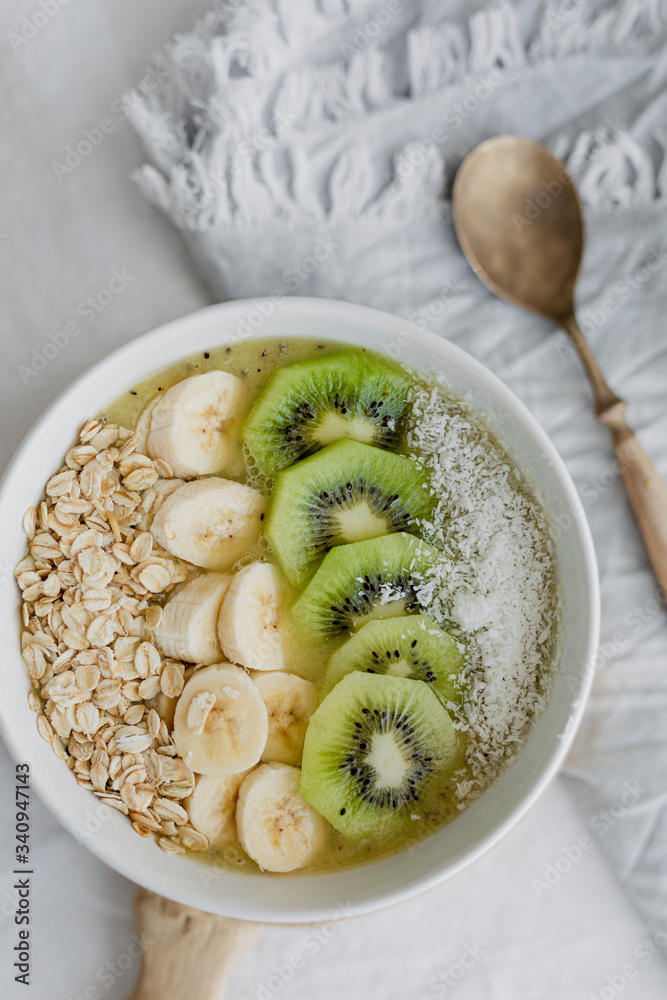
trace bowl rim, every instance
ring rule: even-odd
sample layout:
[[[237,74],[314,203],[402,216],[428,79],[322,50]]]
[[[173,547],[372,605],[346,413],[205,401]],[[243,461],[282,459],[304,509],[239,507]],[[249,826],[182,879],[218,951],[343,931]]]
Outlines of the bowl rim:
[[[323,313],[341,320],[341,343],[345,343],[345,322],[383,323],[388,335],[407,331],[443,359],[448,356],[481,383],[490,386],[503,405],[515,415],[545,456],[571,509],[579,514],[573,520],[586,577],[588,631],[585,644],[584,666],[593,663],[598,642],[600,623],[600,595],[597,562],[591,532],[572,478],[551,440],[521,400],[495,374],[459,346],[407,320],[381,310],[342,301],[305,297],[261,298],[237,300],[208,306],[153,328],[106,355],[81,374],[58,395],[35,422],[17,448],[0,481],[0,517],[24,452],[40,435],[45,425],[82,390],[83,385],[101,376],[107,367],[115,367],[167,339],[182,337],[184,344],[196,328],[219,316],[223,322],[216,334],[212,333],[209,347],[262,337],[261,329],[241,339],[223,328],[226,320],[240,319],[263,306],[289,320],[290,315]],[[584,669],[570,695],[567,729],[553,737],[554,745],[539,775],[514,808],[459,857],[441,863],[438,867],[398,888],[367,893],[361,903],[352,907],[355,916],[402,901],[433,887],[463,870],[495,846],[535,805],[558,775],[581,721],[595,671]],[[211,897],[163,885],[162,876],[142,867],[140,861],[91,837],[84,844],[102,861],[127,878],[148,890],[199,909],[238,918],[277,923],[303,923],[336,918],[331,906],[312,903],[286,913],[276,907],[213,906]],[[68,810],[41,775],[39,767],[31,771],[31,784],[49,810],[70,833]],[[21,723],[14,724],[4,703],[0,699],[0,732],[14,760],[21,761]],[[199,347],[178,355],[185,358]],[[177,358],[164,362],[171,365]]]

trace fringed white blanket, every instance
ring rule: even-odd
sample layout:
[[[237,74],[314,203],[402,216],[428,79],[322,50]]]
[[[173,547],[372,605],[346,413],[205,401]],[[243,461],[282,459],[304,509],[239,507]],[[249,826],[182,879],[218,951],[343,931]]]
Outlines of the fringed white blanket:
[[[603,641],[591,704],[566,774],[596,841],[606,853],[655,934],[667,928],[667,620],[631,520],[605,430],[591,416],[589,389],[563,334],[491,297],[469,272],[453,236],[448,196],[454,171],[467,151],[491,134],[520,133],[543,141],[568,162],[585,202],[588,242],[579,289],[580,319],[615,389],[629,399],[631,419],[662,471],[667,476],[667,358],[665,252],[667,26],[665,4],[657,0],[501,4],[470,12],[461,4],[396,0],[220,0],[207,17],[157,57],[151,79],[127,96],[127,108],[150,160],[135,176],[143,191],[180,228],[215,298],[296,294],[342,298],[394,311],[455,341],[489,365],[517,391],[550,433],[575,477],[598,544],[604,599]]]

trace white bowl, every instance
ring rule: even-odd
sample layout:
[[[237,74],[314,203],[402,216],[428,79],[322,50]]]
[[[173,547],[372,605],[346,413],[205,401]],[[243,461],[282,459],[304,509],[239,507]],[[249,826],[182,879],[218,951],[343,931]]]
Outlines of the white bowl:
[[[394,316],[341,302],[296,298],[275,303],[269,300],[240,301],[212,307],[167,324],[120,349],[79,379],[53,404],[29,434],[8,469],[0,491],[0,522],[5,526],[0,623],[3,688],[0,710],[1,730],[16,760],[30,762],[33,787],[59,820],[104,861],[130,879],[155,892],[203,910],[250,920],[293,923],[332,919],[344,913],[362,913],[402,900],[455,874],[494,845],[528,811],[556,775],[568,751],[588,693],[598,636],[599,596],[594,548],[575,488],[557,452],[525,407],[495,376],[457,347]],[[540,486],[548,510],[560,529],[557,545],[557,561],[564,601],[564,642],[558,676],[547,707],[514,763],[483,795],[452,822],[413,850],[333,873],[285,877],[222,871],[190,857],[165,855],[152,841],[140,838],[123,817],[77,786],[64,764],[40,738],[27,703],[28,684],[18,641],[18,593],[10,571],[25,552],[21,521],[25,509],[39,499],[48,476],[56,470],[82,423],[142,377],[191,353],[250,336],[291,336],[345,341],[386,352],[417,367],[442,371],[452,388],[469,394],[477,408],[487,411],[522,466]]]

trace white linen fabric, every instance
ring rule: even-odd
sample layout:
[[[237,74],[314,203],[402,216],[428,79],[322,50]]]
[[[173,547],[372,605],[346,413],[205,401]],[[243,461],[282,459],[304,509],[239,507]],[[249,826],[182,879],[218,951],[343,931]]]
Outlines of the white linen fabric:
[[[640,400],[632,390],[632,373],[647,353],[664,374],[667,364],[667,338],[658,330],[665,303],[664,197],[665,25],[659,3],[567,3],[539,10],[502,4],[478,10],[466,23],[435,4],[389,3],[379,11],[358,0],[293,5],[267,1],[228,5],[170,46],[160,62],[161,84],[128,109],[152,160],[136,174],[140,186],[180,229],[216,298],[294,293],[346,298],[409,316],[492,364],[500,357],[530,375],[523,394],[571,464],[599,541],[605,600],[605,634],[591,710],[570,762],[571,787],[587,808],[614,810],[604,841],[618,873],[655,933],[667,932],[667,741],[665,737],[665,613],[630,520],[605,430],[594,426],[583,376],[571,397],[563,396],[561,379],[578,365],[563,335],[495,300],[475,281],[456,245],[446,193],[461,155],[489,135],[516,132],[544,140],[567,161],[585,201],[588,243],[579,296],[583,326],[614,386],[631,401],[631,417],[659,464],[667,461],[664,440],[654,427],[667,416],[664,391]],[[628,558],[633,562],[632,586],[614,587]],[[541,209],[527,204],[523,226]],[[409,352],[393,344],[396,356]]]
[[[272,294],[315,294],[349,299],[397,312],[451,339],[487,364],[517,392],[554,440],[577,483],[597,543],[603,590],[603,638],[593,697],[566,772],[526,820],[492,854],[449,883],[400,907],[332,927],[318,939],[302,928],[268,928],[233,976],[229,997],[399,997],[521,1000],[548,995],[581,1000],[621,993],[646,1000],[665,997],[665,809],[666,617],[630,514],[605,430],[594,422],[585,377],[564,335],[494,299],[473,277],[455,245],[447,196],[457,164],[479,140],[511,131],[544,141],[567,160],[585,199],[588,240],[579,292],[579,315],[613,387],[630,401],[629,417],[662,474],[667,477],[664,265],[665,11],[657,2],[594,3],[578,0],[494,6],[456,2],[312,2],[164,0],[158,5],[18,1],[0,11],[2,114],[0,237],[3,365],[0,370],[4,461],[43,407],[80,371],[144,330],[215,299]],[[131,916],[132,886],[91,856],[34,800],[33,986],[27,991],[13,980],[12,818],[8,806],[0,826],[0,996],[126,998],[138,968]],[[151,162],[137,173],[140,186],[181,228],[195,267],[167,222],[144,201],[128,177],[143,161],[126,114],[141,134]],[[0,757],[0,797],[13,800],[13,767],[4,748]],[[202,23],[152,60],[152,52],[200,15]],[[125,276],[120,293],[100,296],[116,270]],[[284,963],[301,954],[304,965],[289,978]],[[72,322],[79,333],[57,337]]]

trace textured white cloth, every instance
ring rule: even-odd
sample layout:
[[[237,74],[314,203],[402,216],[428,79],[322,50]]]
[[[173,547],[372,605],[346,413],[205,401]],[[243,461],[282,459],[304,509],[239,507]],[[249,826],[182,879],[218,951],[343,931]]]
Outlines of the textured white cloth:
[[[596,538],[603,582],[603,668],[568,773],[495,852],[451,882],[407,904],[342,925],[318,952],[302,928],[268,928],[232,978],[229,996],[254,998],[288,956],[301,951],[306,966],[274,996],[360,997],[525,1000],[546,996],[582,1000],[612,989],[627,962],[637,969],[622,995],[657,1000],[667,993],[667,973],[649,932],[628,902],[628,887],[648,906],[658,881],[665,758],[665,618],[613,464],[606,433],[591,417],[590,395],[576,357],[561,334],[489,297],[459,257],[442,191],[442,151],[447,159],[445,192],[460,158],[480,139],[507,130],[545,140],[569,159],[585,194],[589,241],[579,294],[581,315],[613,387],[630,400],[629,416],[663,475],[667,475],[665,400],[667,365],[661,268],[646,276],[637,269],[665,235],[660,127],[664,124],[664,29],[656,4],[618,4],[596,16],[587,2],[556,3],[552,17],[534,3],[474,14],[462,3],[407,4],[374,36],[372,4],[358,10],[353,26],[311,44],[310,3],[285,3],[295,22],[279,42],[269,18],[262,33],[254,19],[267,5],[238,0],[233,16],[234,60],[219,45],[211,72],[200,76],[207,45],[182,39],[180,80],[198,81],[196,115],[209,119],[207,96],[214,78],[230,99],[214,110],[223,129],[245,128],[262,152],[293,144],[270,187],[241,170],[233,173],[233,197],[214,234],[190,229],[186,237],[215,299],[270,292],[330,295],[365,302],[411,317],[454,340],[488,365],[519,394],[554,439],[577,482]],[[152,51],[208,10],[201,0],[161,0],[161,4],[68,3],[24,44],[10,40],[40,8],[28,0],[19,0],[0,12],[3,138],[0,233],[3,365],[0,369],[3,463],[44,406],[75,376],[115,347],[159,323],[211,301],[171,226],[143,200],[128,177],[143,155],[117,100],[143,77],[146,89],[167,81]],[[0,996],[49,1000],[90,995],[116,1000],[129,996],[138,963],[124,961],[132,946],[131,885],[91,857],[35,802],[34,984],[29,992],[12,981],[10,813],[0,819]],[[266,73],[266,101],[277,93],[278,70],[310,59],[318,74],[287,82],[277,143],[257,126],[254,74]],[[17,370],[73,319],[82,332],[26,384]],[[53,165],[105,118],[114,126],[80,163],[58,177]],[[89,322],[79,308],[124,267],[134,280]],[[172,184],[151,173],[142,183],[170,203],[192,180],[177,171]],[[391,189],[391,162],[409,140],[419,143],[400,186]],[[13,796],[12,766],[5,750],[0,757],[0,802]],[[353,73],[332,65],[349,45],[361,46]],[[625,799],[623,766],[649,790]],[[321,0],[323,30],[344,10],[333,0]],[[465,949],[484,951],[459,982],[459,960]],[[331,251],[311,275],[309,259],[319,238]],[[167,117],[159,126],[145,113],[143,134],[171,135]],[[424,144],[437,125],[447,132],[437,151]],[[482,99],[476,90],[480,73],[494,91]],[[444,14],[461,32],[436,29]],[[373,46],[388,50],[384,60],[368,54]],[[402,40],[408,23],[415,33],[408,47]],[[165,161],[155,161],[164,179],[170,172]]]
[[[179,225],[214,295],[222,298],[293,292],[351,299],[414,318],[480,357],[516,386],[514,372],[523,367],[522,392],[567,459],[578,483],[599,542],[606,616],[599,676],[589,716],[570,763],[573,791],[587,810],[613,809],[612,823],[597,823],[618,873],[655,932],[667,930],[667,770],[664,661],[667,619],[632,526],[604,427],[595,427],[583,376],[564,394],[564,378],[580,371],[563,335],[495,300],[475,281],[456,245],[446,193],[461,155],[489,135],[515,131],[545,141],[567,160],[585,200],[588,242],[579,295],[582,323],[613,385],[630,400],[630,415],[659,464],[667,462],[664,437],[667,408],[664,388],[642,399],[632,388],[632,374],[649,357],[655,373],[667,371],[667,337],[659,330],[664,311],[665,137],[665,25],[659,3],[561,3],[540,12],[499,4],[454,21],[434,4],[389,4],[376,12],[357,0],[331,0],[325,17],[315,1],[294,6],[268,2],[236,4],[172,45],[161,65],[162,83],[129,111],[152,159],[136,176],[145,193]],[[630,560],[633,578],[617,593],[615,584]]]

